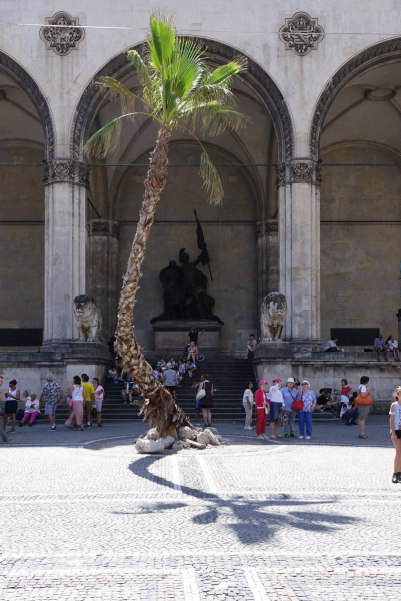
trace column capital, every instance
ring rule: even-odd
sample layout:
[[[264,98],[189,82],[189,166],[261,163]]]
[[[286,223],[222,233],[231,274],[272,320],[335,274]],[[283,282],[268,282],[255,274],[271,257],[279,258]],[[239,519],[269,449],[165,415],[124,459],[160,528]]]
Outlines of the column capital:
[[[274,219],[265,219],[256,223],[256,234],[257,238],[264,236],[278,236],[278,220]]]
[[[320,185],[322,180],[321,173],[321,161],[317,161],[309,158],[295,158],[289,161],[277,164],[276,169],[277,178],[276,181],[277,187],[288,185],[294,183],[309,183],[317,185]]]
[[[56,158],[44,163],[44,170],[43,181],[45,185],[56,183],[72,182],[85,187],[89,187],[89,183],[90,165],[72,159],[64,158]]]
[[[87,229],[88,237],[97,236],[105,236],[110,237],[119,238],[119,222],[106,219],[94,219],[87,222]]]

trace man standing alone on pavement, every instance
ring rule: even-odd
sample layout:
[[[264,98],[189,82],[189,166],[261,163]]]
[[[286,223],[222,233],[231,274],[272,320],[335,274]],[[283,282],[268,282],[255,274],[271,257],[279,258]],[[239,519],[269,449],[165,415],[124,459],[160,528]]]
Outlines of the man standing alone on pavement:
[[[56,430],[55,420],[57,407],[59,403],[63,403],[63,392],[61,388],[58,383],[54,381],[53,375],[47,375],[47,382],[44,387],[40,399],[40,404],[45,399],[45,414],[48,415],[50,426],[49,430],[54,431]]]
[[[2,420],[0,420],[0,437],[4,443],[10,443],[14,441],[14,439],[7,437],[4,430]],[[0,376],[0,388],[3,384],[3,378],[4,377]],[[0,393],[0,402],[4,401],[3,400],[1,390]]]
[[[81,378],[82,380],[82,385],[86,393],[86,400],[84,404],[84,413],[86,414],[87,424],[87,428],[92,427],[92,404],[95,399],[95,391],[93,385],[89,381],[89,376],[86,374],[82,374]]]

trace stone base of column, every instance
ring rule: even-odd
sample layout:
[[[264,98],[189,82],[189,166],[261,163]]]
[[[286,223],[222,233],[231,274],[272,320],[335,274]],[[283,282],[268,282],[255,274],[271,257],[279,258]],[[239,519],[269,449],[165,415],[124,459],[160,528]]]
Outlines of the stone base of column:
[[[99,343],[90,343],[75,341],[66,341],[58,340],[51,343],[47,342],[41,347],[40,352],[20,351],[0,352],[0,360],[1,372],[7,382],[15,377],[21,390],[25,389],[36,392],[39,396],[49,374],[53,375],[54,379],[58,382],[65,392],[72,383],[72,378],[76,375],[81,376],[84,372],[91,378],[96,377],[103,382],[110,365],[115,356],[109,351],[106,345]]]
[[[154,352],[157,356],[158,351],[163,356],[168,355],[181,356],[188,341],[188,332],[193,325],[198,332],[206,331],[199,337],[198,342],[199,353],[204,353],[209,358],[220,354],[219,333],[222,326],[218,322],[213,320],[171,321],[158,321],[152,324],[155,337]]]
[[[264,360],[289,358],[293,358],[293,349],[288,342],[279,340],[273,342],[267,341],[263,341],[256,345],[254,353],[254,360]]]

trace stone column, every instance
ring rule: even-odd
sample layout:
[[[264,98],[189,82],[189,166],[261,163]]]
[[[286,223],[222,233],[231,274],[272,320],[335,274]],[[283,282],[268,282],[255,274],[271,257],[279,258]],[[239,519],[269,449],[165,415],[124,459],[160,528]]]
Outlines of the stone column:
[[[115,332],[117,319],[117,304],[119,291],[117,287],[117,269],[119,226],[118,222],[105,219],[93,219],[87,223],[88,238],[87,243],[87,290],[94,298],[101,312],[103,325],[102,330],[102,336],[105,341]]]
[[[45,165],[44,179],[45,189],[45,311],[44,346],[55,345],[77,339],[78,335],[73,313],[73,300],[76,295],[86,292],[85,271],[86,226],[86,193],[89,182],[89,166],[67,159],[53,159]]]
[[[320,196],[321,168],[318,162],[307,159],[295,159],[277,166],[278,203],[279,211],[279,289],[287,298],[288,310],[286,323],[282,338],[297,345],[312,348],[320,346]]]
[[[267,219],[256,223],[258,254],[258,312],[263,299],[269,292],[278,291],[278,223],[276,219]]]

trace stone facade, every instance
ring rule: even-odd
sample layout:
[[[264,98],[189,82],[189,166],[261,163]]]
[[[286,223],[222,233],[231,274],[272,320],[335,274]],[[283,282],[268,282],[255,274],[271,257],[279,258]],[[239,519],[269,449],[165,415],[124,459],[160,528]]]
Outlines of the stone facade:
[[[313,347],[329,337],[331,327],[381,327],[384,335],[396,333],[399,298],[397,239],[399,226],[399,168],[386,166],[328,167],[324,163],[401,163],[398,129],[401,105],[397,71],[401,54],[401,38],[397,38],[401,9],[393,0],[338,2],[312,0],[305,5],[275,0],[247,9],[237,0],[215,6],[188,0],[184,12],[174,0],[167,9],[175,13],[178,32],[199,39],[211,64],[221,64],[240,53],[248,58],[248,68],[234,84],[240,110],[251,116],[251,124],[237,133],[203,141],[215,160],[221,173],[226,197],[221,208],[208,207],[197,173],[199,150],[184,133],[172,137],[169,176],[157,213],[147,252],[134,320],[141,345],[153,348],[153,333],[149,320],[161,311],[162,300],[158,272],[185,245],[193,259],[197,253],[193,210],[196,206],[207,239],[213,274],[208,289],[216,299],[215,312],[225,321],[220,340],[224,353],[241,354],[250,331],[257,331],[260,302],[267,293],[276,289],[286,295],[289,310],[282,338],[297,345]],[[128,125],[118,150],[90,169],[82,147],[90,134],[117,114],[117,108],[93,82],[99,74],[115,75],[134,87],[136,76],[124,54],[127,47],[139,47],[145,38],[152,7],[129,0],[71,2],[64,6],[43,0],[28,8],[25,0],[0,2],[3,26],[0,59],[0,163],[33,163],[31,167],[0,166],[2,209],[0,225],[1,328],[43,328],[46,346],[78,339],[72,308],[73,298],[84,291],[93,295],[102,311],[104,338],[114,333],[117,300],[141,200],[145,167],[101,166],[105,164],[146,164],[157,130],[144,116]]]

